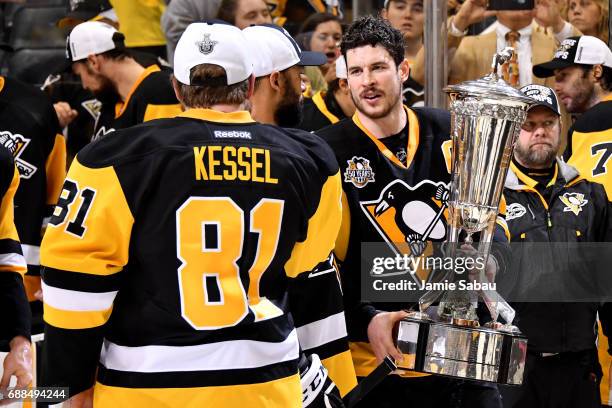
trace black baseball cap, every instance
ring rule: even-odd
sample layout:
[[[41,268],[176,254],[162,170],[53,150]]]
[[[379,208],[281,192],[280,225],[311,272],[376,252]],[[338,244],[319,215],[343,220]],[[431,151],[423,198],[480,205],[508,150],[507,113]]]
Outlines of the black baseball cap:
[[[543,106],[551,110],[556,114],[560,116],[561,114],[558,98],[554,90],[548,87],[540,85],[535,84],[531,84],[520,88],[520,92],[536,101],[536,104],[533,106]]]
[[[85,21],[95,20],[99,15],[114,10],[109,0],[71,0],[68,6],[68,12],[63,18],[57,21],[57,26],[60,28],[65,28],[74,26]],[[107,16],[111,19],[114,17]]]
[[[579,36],[568,38],[562,41],[555,53],[551,61],[533,66],[533,73],[536,77],[543,78],[553,76],[555,70],[577,65],[585,65],[589,66],[596,65],[603,65],[612,68],[612,52],[608,46],[601,40],[592,36]]]

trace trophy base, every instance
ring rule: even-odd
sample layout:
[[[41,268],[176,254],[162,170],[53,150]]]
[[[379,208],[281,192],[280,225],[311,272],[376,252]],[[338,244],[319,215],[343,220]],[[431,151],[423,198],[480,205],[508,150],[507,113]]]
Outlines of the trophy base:
[[[522,385],[527,348],[527,338],[512,327],[497,325],[489,327],[478,327],[435,322],[415,316],[400,320],[397,337],[397,345],[404,358],[397,368],[401,369],[465,379],[512,385]]]

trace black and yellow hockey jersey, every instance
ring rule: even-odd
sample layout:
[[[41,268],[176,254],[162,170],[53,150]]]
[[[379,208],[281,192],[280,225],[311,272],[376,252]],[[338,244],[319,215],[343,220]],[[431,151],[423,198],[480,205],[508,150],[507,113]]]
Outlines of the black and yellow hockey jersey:
[[[347,117],[346,116],[336,101],[332,92],[327,92],[319,91],[311,98],[305,98],[303,109],[303,117],[301,122],[297,127],[304,130],[311,131],[316,131],[332,124],[334,124]]]
[[[26,277],[26,286],[30,300],[33,300],[33,293],[40,288],[40,263],[39,256],[44,220],[50,216],[59,196],[66,172],[66,145],[64,137],[60,132],[57,116],[50,100],[43,92],[29,85],[10,78],[0,77],[0,143],[12,153],[20,175],[20,184],[15,197],[15,221],[28,267],[28,273]]]
[[[156,65],[152,65],[145,69],[141,76],[134,84],[125,101],[119,101],[115,103],[103,101],[101,112],[95,125],[93,141],[115,130],[130,127],[153,119],[174,117],[182,111],[181,106],[177,100],[172,86],[169,73],[163,71]]]
[[[247,112],[224,113],[194,108],[175,118],[148,122],[90,144],[78,154],[68,174],[61,197],[42,244],[44,311],[47,326],[42,384],[70,386],[73,393],[91,387],[97,370],[95,401],[100,407],[136,406],[301,407],[301,392],[297,366],[299,349],[318,354],[341,391],[345,394],[356,382],[348,347],[340,287],[330,256],[341,221],[341,182],[333,154],[321,139],[310,133],[257,124]]]
[[[0,325],[0,351],[9,351],[8,343],[16,336],[30,337],[30,312],[23,284],[23,276],[26,271],[26,265],[19,242],[17,231],[14,224],[13,199],[19,184],[19,173],[15,166],[11,153],[7,149],[0,148],[0,293],[0,309],[2,313],[2,325]]]
[[[580,175],[591,181],[603,184],[610,200],[612,200],[612,164],[610,160],[612,156],[612,95],[606,98],[579,117],[569,131],[568,136],[567,146],[563,156],[566,162],[577,169]]]
[[[408,132],[405,161],[401,160],[362,124],[357,113],[350,119],[345,119],[316,133],[327,141],[335,152],[343,179],[343,220],[335,251],[339,261],[345,298],[345,307],[350,346],[357,376],[367,376],[376,366],[376,358],[368,342],[367,327],[371,319],[380,310],[393,311],[411,307],[410,303],[361,303],[361,243],[386,243],[387,252],[375,255],[394,257],[398,254],[422,255],[411,251],[411,246],[406,244],[412,241],[430,242],[446,240],[447,222],[447,210],[443,198],[448,189],[450,165],[450,116],[448,112],[429,108],[417,108],[413,110],[405,107],[408,117]],[[427,270],[421,269],[413,276],[417,284],[429,279]],[[423,375],[417,373],[403,372],[407,376]],[[408,204],[411,210],[409,216],[405,216]]]

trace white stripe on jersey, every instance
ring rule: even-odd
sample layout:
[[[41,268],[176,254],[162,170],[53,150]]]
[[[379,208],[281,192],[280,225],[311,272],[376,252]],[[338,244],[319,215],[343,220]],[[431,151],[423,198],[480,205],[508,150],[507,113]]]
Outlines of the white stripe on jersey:
[[[6,266],[27,268],[26,262],[24,257],[20,254],[14,253],[4,253],[0,255],[0,266]]]
[[[347,336],[346,326],[344,313],[341,312],[317,321],[298,327],[297,329],[300,345],[303,350],[308,350]]]
[[[23,255],[28,265],[36,265],[36,266],[40,265],[40,247],[38,246],[23,244],[21,244]]]
[[[42,280],[42,286],[44,302],[54,308],[67,311],[104,311],[109,309],[112,305],[118,291],[106,292],[101,293],[85,292],[63,289],[47,285]]]
[[[231,370],[261,367],[287,361],[296,360],[299,354],[299,346],[295,328],[283,342],[268,342],[249,340],[235,340],[188,346],[169,346],[157,345],[133,347],[123,346],[111,342],[105,339],[99,361],[108,369],[133,372],[176,372],[222,370]]]

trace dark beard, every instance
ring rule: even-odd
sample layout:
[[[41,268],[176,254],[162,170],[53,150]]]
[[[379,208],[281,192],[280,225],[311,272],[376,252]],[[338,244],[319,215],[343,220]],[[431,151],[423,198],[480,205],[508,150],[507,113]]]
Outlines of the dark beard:
[[[101,88],[93,92],[92,92],[97,99],[104,104],[113,104],[119,101],[119,96],[114,86],[108,79],[104,79]]]
[[[274,119],[277,125],[281,127],[293,127],[297,126],[302,122],[303,116],[303,101],[299,94],[298,94],[286,84],[285,92],[282,99],[282,103],[277,107],[274,115]]]
[[[525,167],[530,168],[537,166],[547,165],[553,162],[556,156],[557,151],[559,146],[553,146],[552,149],[545,152],[540,151],[536,152],[529,149],[524,149],[517,143],[515,147],[515,154],[525,166]]]

